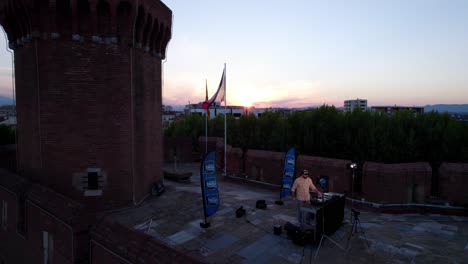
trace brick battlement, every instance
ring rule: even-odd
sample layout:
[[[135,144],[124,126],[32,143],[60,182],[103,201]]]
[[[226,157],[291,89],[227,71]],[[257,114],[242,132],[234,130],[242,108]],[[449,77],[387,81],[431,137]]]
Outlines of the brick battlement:
[[[17,49],[30,44],[34,39],[41,40],[51,40],[55,41],[66,40],[80,42],[89,42],[106,45],[113,45],[130,46],[143,49],[147,53],[161,58],[165,58],[167,44],[171,37],[172,12],[160,1],[148,0],[116,1],[94,0],[40,0],[35,1],[29,0],[1,0],[0,5],[0,22],[7,33],[10,49]]]

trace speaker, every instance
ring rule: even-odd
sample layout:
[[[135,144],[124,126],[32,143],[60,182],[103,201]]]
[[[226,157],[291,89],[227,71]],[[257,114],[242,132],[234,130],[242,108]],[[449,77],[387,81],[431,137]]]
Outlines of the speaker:
[[[245,215],[246,211],[243,207],[242,205],[241,207],[236,210],[236,217],[239,218]]]
[[[256,204],[256,208],[261,209],[265,209],[267,208],[266,201],[264,200],[257,200]]]
[[[284,226],[284,230],[286,230],[288,236],[293,242],[295,244],[299,246],[303,246],[307,243],[313,243],[314,241],[314,231],[312,230],[301,231],[299,227],[289,222],[287,222]]]
[[[285,230],[288,236],[288,237],[293,238],[299,231],[300,233],[300,228],[297,226],[289,222],[287,222],[284,226],[284,230]]]
[[[281,225],[277,224],[278,225],[274,225],[274,234],[277,235],[281,235],[282,231]]]

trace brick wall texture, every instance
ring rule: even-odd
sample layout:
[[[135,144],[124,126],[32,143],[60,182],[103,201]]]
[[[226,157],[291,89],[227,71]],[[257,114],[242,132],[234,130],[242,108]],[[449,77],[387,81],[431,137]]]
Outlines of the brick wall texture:
[[[299,155],[296,161],[296,176],[299,177],[302,169],[307,169],[309,172],[309,176],[313,181],[319,189],[321,187],[318,183],[319,178],[322,176],[328,176],[328,191],[332,192],[341,193],[351,193],[352,175],[350,170],[346,166],[352,162],[349,160],[334,159],[319,157]]]
[[[91,252],[93,260],[100,261],[104,260],[106,262],[95,262],[98,263],[169,263],[202,263],[195,257],[187,254],[179,249],[168,246],[139,231],[128,228],[118,223],[106,219],[94,228],[91,233]]]
[[[34,263],[44,258],[43,243],[43,232],[47,232],[53,239],[54,251],[52,258],[53,263],[126,263],[125,261],[132,263],[201,263],[197,258],[179,249],[162,244],[142,232],[125,227],[106,218],[102,214],[96,215],[83,204],[73,200],[44,186],[32,183],[17,175],[4,170],[0,170],[0,201],[8,203],[8,211],[7,228],[0,227],[0,257],[7,263]],[[21,222],[25,223],[24,232],[19,231],[18,227]],[[24,214],[20,214],[20,210],[25,210]]]
[[[6,169],[13,172],[16,172],[16,145],[3,145],[1,146],[0,147],[0,168]]]
[[[277,185],[281,185],[281,182],[283,174],[283,168],[285,153],[281,152],[277,152],[258,150],[247,150],[245,154],[245,160],[244,158],[245,166],[245,174],[249,179],[268,183]]]
[[[445,199],[453,205],[456,205],[468,207],[468,163],[442,163],[439,169],[439,178],[440,194],[441,198]]]
[[[171,35],[172,12],[160,1],[141,1],[138,6],[136,1],[70,1],[52,2],[46,1],[4,0],[5,4],[0,7],[0,22],[7,33],[10,47],[14,50],[17,109],[17,154],[18,174],[75,199],[102,209],[117,208],[139,202],[148,195],[153,183],[162,178],[162,95],[161,60],[165,58],[166,47]],[[83,190],[73,187],[73,174],[86,173],[88,168],[97,168],[108,176],[106,186],[101,186],[102,195],[99,199],[86,197]]]
[[[228,176],[243,177],[244,169],[244,159],[243,154],[244,154],[241,148],[234,148],[229,146],[227,149],[227,164],[226,168]]]
[[[131,206],[144,199],[149,193],[154,182],[162,179],[162,77],[161,60],[165,58],[167,45],[171,37],[172,12],[159,0],[102,1],[98,0],[81,1],[52,1],[2,0],[0,7],[0,23],[6,31],[10,48],[14,50],[17,120],[17,163],[18,173],[22,178],[4,171],[0,171],[0,198],[8,203],[8,228],[0,233],[0,258],[8,263],[34,263],[43,260],[43,232],[47,232],[54,241],[53,263],[76,263],[89,262],[89,227],[93,225],[95,212]],[[73,184],[77,174],[87,175],[88,169],[97,169],[106,176],[106,183],[98,187],[103,195],[85,197],[85,191]],[[101,263],[108,263],[104,257]]]
[[[363,195],[367,201],[382,203],[424,203],[426,198],[430,195],[431,185],[432,170],[429,164],[425,162],[397,164],[384,164],[380,163],[366,162],[363,167],[362,186]]]
[[[200,136],[198,139],[198,148],[201,159],[204,155],[207,147],[208,151],[216,151],[217,147],[217,142],[221,140],[225,140],[223,138],[215,137],[209,137],[205,138],[205,136]]]
[[[174,161],[174,156],[177,155],[177,162],[193,162],[192,148],[193,150],[192,141],[190,137],[164,137],[164,161],[169,163]]]

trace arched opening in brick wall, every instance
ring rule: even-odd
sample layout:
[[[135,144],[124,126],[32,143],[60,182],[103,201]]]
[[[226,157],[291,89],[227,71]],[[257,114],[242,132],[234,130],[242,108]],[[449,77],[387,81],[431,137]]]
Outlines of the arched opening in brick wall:
[[[13,70],[14,60],[13,56],[14,56],[13,50],[9,49],[9,40],[6,34],[7,28],[4,27],[0,29],[0,106],[0,119],[2,124],[6,124],[7,128],[2,127],[0,134],[0,168],[9,170],[15,173],[16,169],[16,111],[14,107],[16,94],[15,95]],[[4,18],[2,13],[0,16],[2,18],[1,25],[4,26]]]
[[[161,51],[159,52],[161,53],[163,58],[165,58],[166,54],[166,49],[169,41],[171,37],[171,29],[168,27],[166,27],[164,32],[165,32],[163,40],[161,47]]]
[[[3,34],[3,30],[7,30],[3,26],[0,35],[0,95],[6,99],[1,101],[10,105],[14,105],[14,101],[15,93],[13,87],[13,83],[14,79],[13,75],[13,51],[8,48],[8,43],[9,39],[7,38],[6,34]]]
[[[14,105],[16,95],[14,87],[14,52],[10,47],[17,45],[19,39],[23,37],[22,26],[26,33],[30,33],[29,29],[30,27],[24,23],[21,25],[20,17],[25,17],[25,9],[20,6],[12,6],[10,1],[5,9],[0,9],[0,25],[1,29],[0,38],[0,96],[4,97],[3,104]],[[15,114],[14,110],[11,114]],[[16,119],[16,115],[12,117]],[[13,144],[16,142],[8,142]]]
[[[77,6],[78,26],[78,31],[80,35],[90,35],[92,34],[91,29],[91,12],[89,2],[88,0],[78,0],[77,2]]]
[[[131,17],[130,15],[132,6],[129,2],[125,1],[121,1],[118,6],[117,9],[117,37],[119,42],[128,41],[129,37],[130,29],[132,24],[130,19]]]
[[[164,31],[164,25],[162,24],[160,24],[157,36],[155,42],[154,50],[156,54],[161,54],[161,44]]]
[[[34,10],[32,10],[32,16],[36,18],[37,19],[39,18],[41,13],[47,13],[49,8],[50,2],[49,0],[35,0]],[[34,31],[35,30],[39,32],[43,32],[45,30],[43,29],[47,27],[46,24],[48,23],[42,23],[39,25],[35,25]]]
[[[143,6],[139,6],[138,9],[138,13],[136,21],[135,30],[135,43],[137,43],[141,44],[142,34],[144,24],[145,16],[145,12]]]
[[[149,46],[149,44],[148,42],[151,30],[151,28],[153,25],[153,20],[151,14],[148,14],[146,21],[146,23],[143,34],[143,41],[142,46],[145,47]]]
[[[41,8],[48,8],[49,6],[49,0],[36,0],[35,3],[35,7],[40,9]],[[57,0],[58,3],[59,0]]]
[[[71,9],[70,0],[56,0],[56,19],[58,27],[59,32],[63,34],[71,34],[72,28],[72,13]]]
[[[107,1],[101,0],[100,0],[97,5],[97,14],[98,20],[97,18],[98,28],[98,34],[105,36],[110,36],[111,32],[111,9],[110,5]]]
[[[21,37],[21,33],[20,22],[18,21],[17,14],[13,11],[16,11],[11,4],[11,2],[9,2],[5,16],[5,21],[1,23],[3,23],[5,30],[10,38],[9,41],[13,43],[17,43],[15,42]]]
[[[154,19],[153,26],[153,27],[150,38],[149,43],[149,45],[151,53],[156,53],[155,49],[155,45],[156,41],[158,35],[159,23],[157,19]]]

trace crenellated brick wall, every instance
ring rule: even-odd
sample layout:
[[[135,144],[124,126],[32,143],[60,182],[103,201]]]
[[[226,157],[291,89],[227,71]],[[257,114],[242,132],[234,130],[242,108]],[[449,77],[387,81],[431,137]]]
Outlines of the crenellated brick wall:
[[[281,152],[277,152],[258,150],[247,150],[245,154],[245,160],[244,158],[245,166],[245,174],[249,179],[268,183],[277,185],[281,185],[281,182],[283,174],[283,168],[285,153]]]
[[[468,207],[468,163],[442,163],[439,169],[439,178],[440,194],[441,198],[446,199],[450,204]]]
[[[174,162],[174,156],[177,155],[177,162],[193,162],[192,148],[193,150],[192,141],[190,137],[164,137],[164,162]]]
[[[426,162],[395,164],[387,164],[370,162],[366,162],[363,167],[362,188],[364,198],[368,201],[382,203],[425,203],[426,198],[430,196],[432,171],[431,166]]]
[[[239,177],[243,177],[244,171],[244,159],[243,154],[244,154],[241,148],[234,148],[230,146],[227,149],[227,164],[226,168],[227,172],[227,175],[232,176]]]
[[[311,156],[299,155],[296,161],[296,176],[300,176],[301,170],[306,169],[309,171],[309,175],[318,188],[322,188],[318,183],[319,178],[323,176],[328,179],[328,191],[332,192],[341,193],[351,193],[352,178],[352,174],[349,168],[346,166],[352,162],[350,160],[332,159],[328,158]]]

